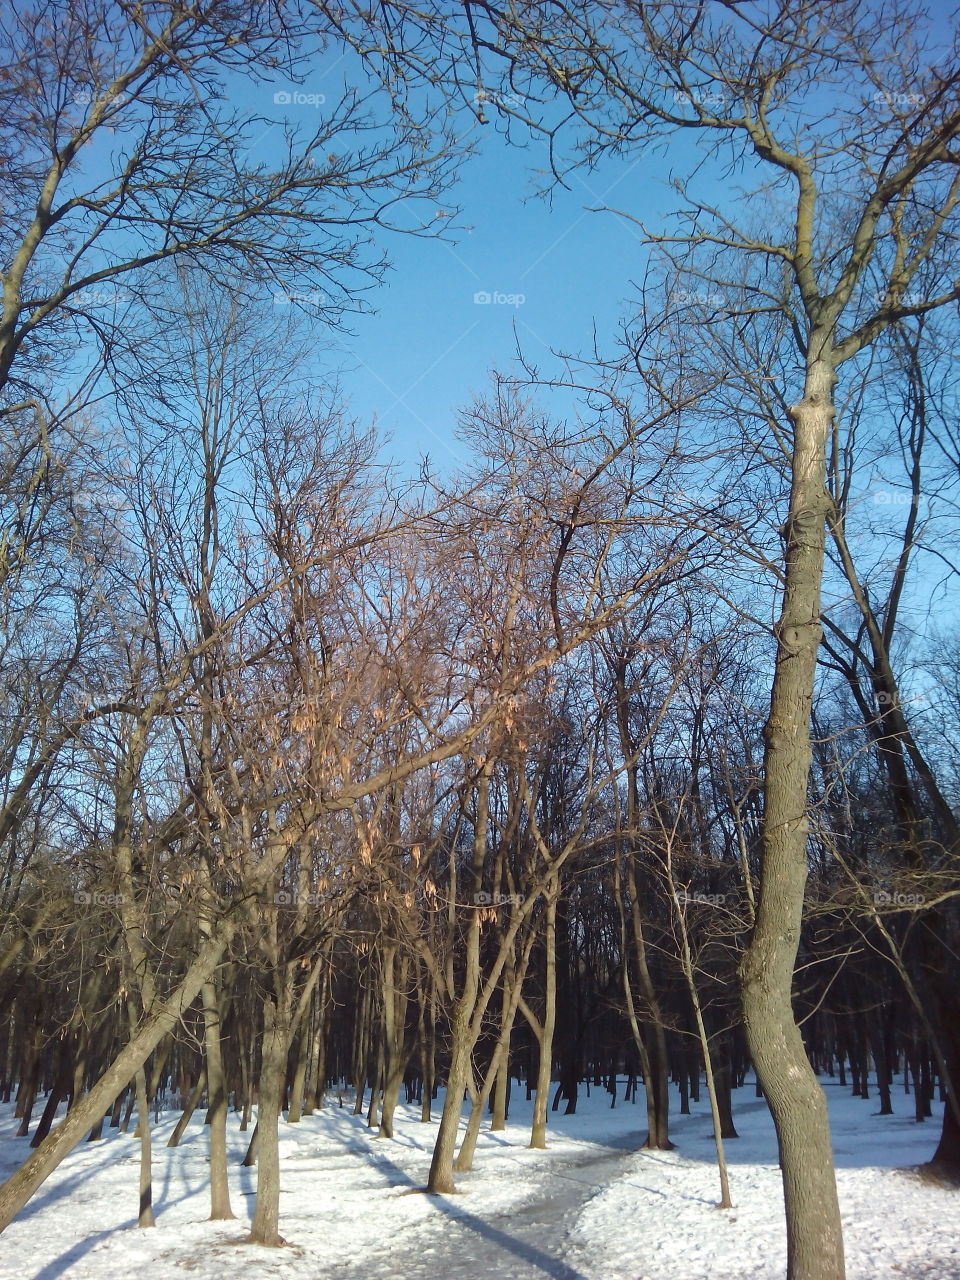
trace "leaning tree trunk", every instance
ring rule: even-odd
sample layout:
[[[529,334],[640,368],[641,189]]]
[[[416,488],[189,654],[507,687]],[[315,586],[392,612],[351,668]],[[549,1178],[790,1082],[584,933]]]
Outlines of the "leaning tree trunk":
[[[784,1190],[788,1244],[788,1280],[844,1280],[843,1242],[825,1097],[809,1062],[792,1007],[793,974],[800,935],[807,868],[807,792],[811,760],[810,719],[821,629],[819,617],[828,495],[825,486],[825,449],[833,415],[832,396],[835,373],[823,354],[828,338],[814,331],[803,399],[791,412],[794,428],[791,495],[786,531],[786,565],[783,607],[776,629],[777,649],[769,716],[765,729],[764,813],[762,831],[762,886],[752,938],[741,967],[744,1016],[750,1051],[777,1129]]]
[[[498,1087],[509,1069],[509,1047],[513,1024],[520,1001],[523,982],[536,932],[531,929],[518,964],[511,976],[503,980],[503,1004],[501,1012],[500,1033],[480,1091],[475,1099],[454,1167],[458,1172],[471,1171],[483,1113],[493,1088]],[[496,1108],[491,1129],[496,1129]],[[505,1095],[501,1105],[505,1111]],[[499,1128],[505,1127],[502,1121]]]
[[[214,971],[235,929],[233,923],[223,923],[216,936],[203,945],[177,989],[166,1001],[156,1004],[135,1035],[118,1055],[85,1097],[78,1101],[40,1146],[0,1188],[0,1231],[5,1229],[38,1188],[77,1144],[104,1115],[114,1101],[162,1038],[177,1027],[181,1017],[197,997],[204,982]]]
[[[206,1083],[205,1067],[201,1066],[197,1079],[184,1107],[183,1112],[167,1143],[167,1148],[174,1148],[178,1146],[200,1100]]]

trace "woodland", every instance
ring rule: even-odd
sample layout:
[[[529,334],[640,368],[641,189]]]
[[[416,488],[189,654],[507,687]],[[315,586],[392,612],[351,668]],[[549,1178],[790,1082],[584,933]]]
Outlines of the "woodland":
[[[960,80],[956,25],[938,5],[780,0],[503,0],[263,0],[41,0],[5,7],[0,23],[3,305],[0,340],[0,1102],[15,1106],[23,1162],[0,1188],[1,1232],[73,1149],[119,1127],[139,1146],[139,1226],[154,1225],[154,1182],[168,1154],[150,1139],[161,1110],[206,1118],[210,1216],[231,1219],[227,1119],[239,1115],[257,1185],[250,1241],[282,1244],[280,1133],[324,1108],[348,1105],[389,1144],[399,1103],[415,1104],[436,1132],[425,1191],[448,1196],[520,1096],[531,1105],[530,1148],[547,1146],[552,1114],[575,1114],[586,1089],[643,1091],[648,1150],[672,1149],[670,1098],[710,1101],[721,1206],[731,1205],[725,1151],[737,1138],[737,1098],[765,1098],[777,1129],[791,1280],[843,1280],[843,1243],[822,1077],[832,1077],[889,1115],[895,1079],[919,1122],[943,1103],[942,1132],[927,1175],[951,1186],[960,1178],[960,647],[957,623],[957,218],[960,195]],[[605,211],[635,225],[647,262],[620,329],[549,363],[523,358],[465,393],[456,432],[468,462],[403,466],[316,360],[317,322],[336,328],[375,299],[396,236],[457,236],[434,212],[488,134],[530,149],[545,196],[578,171],[650,155],[682,133],[722,181],[673,172],[674,217],[648,226],[643,208]],[[262,101],[281,102],[331,50],[343,55],[348,79],[306,130],[290,127],[271,165],[248,159]]]

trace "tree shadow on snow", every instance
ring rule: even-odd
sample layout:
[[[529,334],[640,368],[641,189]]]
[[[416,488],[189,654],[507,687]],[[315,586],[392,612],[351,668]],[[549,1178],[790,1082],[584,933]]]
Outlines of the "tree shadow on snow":
[[[132,1217],[126,1221],[116,1226],[85,1237],[73,1243],[62,1253],[48,1263],[32,1277],[32,1280],[57,1280],[70,1268],[79,1262],[100,1243],[112,1237],[118,1232],[136,1227],[136,1218]]]
[[[561,1260],[491,1224],[446,1196],[437,1195],[429,1197],[440,1212],[454,1224],[471,1231],[484,1241],[556,1280],[588,1280],[583,1274]],[[412,1190],[429,1194],[383,1152],[369,1151],[366,1157],[382,1172],[389,1172],[396,1182]],[[627,1146],[617,1141],[616,1146],[628,1150]]]

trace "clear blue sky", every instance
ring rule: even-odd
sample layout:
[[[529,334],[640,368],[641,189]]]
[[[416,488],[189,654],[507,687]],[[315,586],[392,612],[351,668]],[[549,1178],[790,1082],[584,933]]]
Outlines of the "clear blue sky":
[[[613,214],[588,212],[586,207],[615,202],[655,221],[677,199],[643,162],[627,161],[602,173],[572,179],[572,191],[557,191],[551,205],[531,194],[531,169],[543,161],[542,150],[510,148],[491,129],[481,152],[465,163],[456,196],[469,231],[458,234],[456,244],[396,237],[389,245],[394,265],[385,287],[372,299],[379,312],[354,321],[355,338],[345,339],[345,387],[360,416],[375,414],[403,458],[428,452],[442,468],[458,450],[453,434],[457,411],[488,386],[490,368],[508,369],[519,341],[526,356],[543,367],[550,367],[549,348],[578,352],[590,347],[595,323],[601,343],[609,348],[633,280],[642,278],[645,256],[638,228]],[[477,294],[491,296],[490,303],[474,301]]]
[[[481,152],[466,163],[456,196],[463,208],[462,221],[472,228],[453,245],[408,239],[391,245],[395,268],[379,298],[379,314],[358,320],[355,339],[347,344],[358,366],[346,383],[356,407],[365,415],[375,411],[402,455],[427,451],[442,465],[445,454],[456,447],[452,431],[457,409],[487,387],[491,367],[509,368],[519,342],[526,356],[547,372],[551,366],[550,348],[578,354],[592,348],[594,326],[601,346],[611,351],[617,323],[645,270],[646,254],[638,227],[612,213],[589,211],[599,205],[622,207],[655,226],[678,202],[667,175],[676,155],[612,162],[599,172],[572,175],[569,190],[556,189],[551,203],[531,194],[533,170],[543,168],[546,150],[536,143],[525,149],[509,146],[491,129],[483,134]],[[474,302],[480,292],[494,296],[488,304]],[[689,139],[682,139],[682,150],[690,155]]]
[[[509,370],[519,340],[525,355],[545,371],[551,366],[550,347],[577,354],[592,347],[594,325],[601,345],[609,351],[635,281],[642,278],[646,256],[638,227],[613,214],[588,211],[591,206],[614,204],[655,225],[679,202],[669,184],[670,170],[687,171],[700,159],[693,136],[678,137],[663,155],[609,162],[601,172],[571,175],[569,190],[556,189],[551,203],[533,194],[537,172],[546,166],[546,144],[534,140],[526,147],[508,145],[492,125],[476,128],[480,150],[461,165],[459,180],[438,210],[462,209],[454,230],[442,219],[446,240],[382,234],[379,242],[394,264],[383,286],[365,295],[373,314],[348,317],[351,334],[332,335],[333,348],[322,357],[340,367],[352,412],[364,425],[375,419],[393,443],[387,452],[409,466],[426,453],[441,470],[465,455],[454,437],[457,412],[488,387],[490,369]],[[294,104],[277,108],[277,118],[308,127],[316,107]],[[300,88],[305,94],[329,81],[321,76]],[[269,152],[272,138],[265,134],[255,150]],[[486,303],[474,301],[484,293],[492,299]],[[332,340],[325,329],[321,347]]]

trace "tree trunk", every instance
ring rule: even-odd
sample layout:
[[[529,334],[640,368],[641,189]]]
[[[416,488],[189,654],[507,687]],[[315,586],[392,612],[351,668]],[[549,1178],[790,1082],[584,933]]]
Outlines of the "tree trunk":
[[[741,967],[744,1018],[751,1054],[776,1126],[784,1188],[788,1244],[788,1280],[844,1280],[842,1233],[825,1096],[811,1067],[792,1009],[793,974],[800,934],[807,865],[807,793],[811,759],[810,719],[821,627],[819,619],[827,502],[825,483],[825,447],[832,420],[833,367],[822,354],[830,338],[814,330],[803,400],[790,412],[795,428],[783,606],[776,629],[777,653],[765,739],[764,810],[762,829],[762,883],[753,935]]]
[[[140,1139],[139,1215],[138,1226],[143,1228],[156,1226],[152,1208],[152,1147],[149,1110],[149,1102],[145,1069],[141,1067],[135,1074],[135,1088],[138,1117],[137,1133]]]
[[[229,1193],[226,1132],[227,1100],[222,1057],[221,1034],[221,1004],[215,983],[212,979],[203,985],[202,994],[204,1025],[204,1042],[208,1091],[208,1107],[210,1170],[211,1220],[233,1219]]]
[[[189,1097],[179,1120],[167,1143],[168,1148],[177,1147],[201,1098],[205,1083],[205,1070],[201,1068],[195,1085]]]
[[[0,1231],[5,1229],[38,1188],[98,1120],[102,1122],[105,1112],[163,1037],[176,1028],[182,1015],[196,999],[204,982],[214,971],[232,935],[235,925],[226,924],[221,926],[217,936],[202,946],[180,984],[167,1000],[156,1005],[133,1038],[117,1056],[86,1096],[74,1106],[38,1148],[10,1178],[0,1186]]]
[[[279,1150],[278,1127],[281,1110],[281,1097],[284,1085],[288,1045],[286,1021],[271,998],[264,1002],[264,1023],[262,1059],[258,1091],[258,1116],[255,1136],[257,1141],[257,1181],[256,1204],[249,1242],[269,1246],[279,1246],[286,1243],[279,1234]]]
[[[554,878],[546,887],[545,936],[545,999],[544,1020],[538,1035],[539,1047],[538,1075],[532,1122],[530,1149],[546,1149],[547,1116],[552,1068],[553,1041],[556,1018],[556,927],[558,883]]]
[[[410,959],[406,957],[401,961],[398,984],[396,977],[396,945],[389,945],[384,948],[382,983],[382,995],[386,1054],[380,1124],[378,1137],[393,1138],[393,1120],[408,1056],[405,1033],[408,996],[406,990]]]

